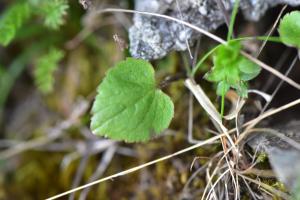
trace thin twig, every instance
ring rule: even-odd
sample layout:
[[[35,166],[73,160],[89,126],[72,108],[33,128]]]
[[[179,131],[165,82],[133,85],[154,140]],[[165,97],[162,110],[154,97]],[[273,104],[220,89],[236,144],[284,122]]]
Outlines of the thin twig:
[[[267,36],[268,39],[270,36],[271,36],[275,29],[284,11],[287,7],[287,5],[285,5],[281,10],[277,18],[269,32]],[[264,48],[267,42],[268,42],[266,39],[261,46],[259,50],[255,56],[256,57],[258,57]]]
[[[186,44],[190,57],[190,59],[193,59],[193,57],[189,44],[187,36],[187,34],[185,40]],[[181,20],[183,21],[183,15],[180,8],[178,1],[179,0],[176,0],[176,5],[180,15]],[[186,32],[186,28],[187,27],[183,26],[184,31]]]
[[[27,142],[24,142],[20,143],[13,147],[8,149],[1,152],[0,153],[0,159],[7,159],[23,152],[28,150],[37,148],[45,145],[55,140],[61,136],[65,130],[69,128],[78,122],[79,121],[77,121],[80,116],[85,113],[88,108],[88,102],[84,101],[82,101],[75,105],[73,112],[71,113],[70,118],[58,124],[57,126],[50,130],[50,133],[45,137],[38,138]]]
[[[219,43],[223,44],[227,43],[224,40],[213,34],[209,32],[194,25],[182,20],[169,16],[161,14],[149,12],[140,11],[124,9],[116,8],[107,8],[105,9],[101,9],[97,11],[94,12],[93,15],[97,15],[105,13],[122,12],[126,13],[139,14],[145,15],[154,16],[162,18],[176,22],[180,24],[182,24],[197,31],[198,32],[203,34],[211,38]]]
[[[283,81],[282,79],[276,87],[271,96],[270,100],[266,102],[266,103],[260,113],[261,114],[265,111],[270,104],[273,99],[281,87],[284,82]],[[298,59],[298,56],[295,56],[295,57],[287,71],[286,70],[285,76],[288,76],[295,65]]]
[[[241,54],[243,55],[250,60],[256,64],[260,66],[264,69],[270,72],[274,75],[288,83],[290,85],[299,90],[300,90],[300,85],[293,80],[287,77],[278,71],[271,67],[259,60],[246,53],[242,51]]]
[[[209,185],[211,188],[210,192],[209,190],[210,193],[207,195],[206,200],[209,198],[211,191],[212,193],[213,191],[213,195],[214,199],[217,199],[216,192],[215,193],[215,188],[211,181],[207,181],[210,183],[208,185],[207,183],[207,187]],[[206,170],[206,175],[208,180],[212,180],[212,177],[210,175],[210,168],[212,164],[213,163],[209,163],[209,164]],[[204,195],[203,196],[204,198]]]
[[[227,158],[227,156],[230,151],[229,149],[228,151],[224,153],[224,154],[219,160],[211,175],[211,177],[207,182],[207,184],[204,190],[201,200],[204,200],[204,198],[208,189],[209,186],[213,180],[213,179],[217,172],[220,168],[219,166],[220,166],[222,161]],[[230,147],[231,150],[234,147]],[[227,166],[229,166],[228,164]]]
[[[236,144],[240,143],[240,142],[246,138],[249,133],[250,130],[261,121],[266,118],[270,116],[280,112],[284,110],[288,109],[297,105],[300,104],[300,99],[297,99],[278,108],[273,110],[268,111],[254,119],[250,121],[243,125],[243,126],[247,126],[246,127],[245,131],[241,134],[239,138],[237,139]]]
[[[243,180],[251,195],[254,200],[258,200],[257,199],[255,194],[247,182],[243,177],[242,180]]]
[[[83,156],[80,162],[79,167],[78,167],[76,172],[75,177],[72,183],[72,188],[73,188],[77,187],[80,183],[80,179],[81,180],[86,167],[89,159],[90,157],[90,149],[88,149],[86,153]],[[75,196],[75,193],[71,193],[69,197],[69,200],[74,200]]]
[[[194,139],[193,136],[193,107],[194,97],[192,92],[190,90],[189,94],[188,109],[188,142],[194,144],[195,144],[201,141],[199,141]],[[194,54],[192,66],[192,70],[196,65],[200,47],[200,37],[197,41],[197,42]]]
[[[219,182],[223,177],[225,175],[230,171],[230,169],[226,169],[228,170],[224,170],[226,171],[222,173],[214,183],[212,186],[212,187],[208,193],[207,197],[209,197],[212,192],[213,190],[214,192],[214,189]]]
[[[96,170],[91,177],[90,177],[88,182],[92,182],[96,180],[103,175],[103,174],[107,168],[109,164],[110,164],[113,157],[114,156],[117,149],[117,145],[116,144],[111,146],[104,152],[104,154]],[[89,192],[92,188],[93,187],[87,187],[89,188],[85,188],[80,195],[79,200],[85,200]]]
[[[206,163],[202,166],[197,169],[189,178],[185,184],[183,188],[182,193],[185,193],[187,190],[189,186],[193,179],[195,179],[197,175],[203,171],[204,171],[204,170],[209,164],[209,163],[213,162],[213,160],[220,156],[222,152],[218,152],[220,153],[217,153],[214,157],[210,159],[210,161]]]

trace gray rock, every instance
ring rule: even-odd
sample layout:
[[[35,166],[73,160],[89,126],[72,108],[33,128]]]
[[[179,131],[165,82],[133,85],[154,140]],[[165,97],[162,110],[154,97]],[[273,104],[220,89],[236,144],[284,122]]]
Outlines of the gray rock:
[[[254,149],[260,152],[264,152],[268,154],[269,160],[272,167],[275,173],[280,180],[292,191],[296,186],[297,182],[300,178],[300,150],[289,144],[287,141],[269,133],[256,133],[247,143]],[[300,121],[293,121],[281,127],[273,128],[283,134],[287,137],[291,139],[299,145],[296,146],[300,146]]]
[[[187,49],[186,39],[191,45],[198,36],[199,38],[199,34],[189,28],[183,26],[183,25],[160,18],[138,14],[135,14],[133,26],[129,29],[130,47],[130,51],[133,57],[141,58],[150,60],[162,58],[169,52],[173,50],[179,51],[183,51]],[[136,10],[163,14],[181,19],[209,31],[215,30],[218,27],[225,22],[224,16],[217,3],[218,0],[177,0],[179,6],[177,6],[176,0],[135,0],[136,6]],[[265,13],[268,8],[281,4],[288,4],[292,6],[300,5],[300,0],[241,0],[240,8],[244,15],[248,20],[257,21]],[[234,0],[223,0],[225,9],[229,11],[233,8]]]

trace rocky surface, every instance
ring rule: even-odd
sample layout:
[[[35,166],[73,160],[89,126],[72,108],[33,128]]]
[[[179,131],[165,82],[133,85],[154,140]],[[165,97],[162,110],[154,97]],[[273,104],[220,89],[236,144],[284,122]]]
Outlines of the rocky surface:
[[[190,29],[183,26],[183,25],[160,18],[138,14],[135,14],[133,26],[129,29],[130,45],[130,49],[132,56],[149,60],[162,58],[169,52],[173,50],[182,51],[187,49],[187,42],[192,43],[199,35],[199,34]],[[158,13],[178,18],[198,26],[206,30],[212,31],[225,22],[224,14],[218,5],[219,0],[148,0],[135,0],[136,10]],[[240,4],[240,8],[247,20],[257,21],[265,13],[267,9],[275,6],[279,4],[288,4],[292,6],[300,5],[300,0],[241,0]],[[234,4],[234,0],[222,0],[224,9],[230,12]]]
[[[255,150],[262,152],[266,152],[268,155],[270,163],[273,169],[277,176],[289,189],[293,190],[296,186],[300,178],[300,121],[292,121],[284,126],[273,128],[296,143],[294,146],[292,145],[284,139],[269,133],[260,132],[256,134],[249,140],[248,144]],[[298,148],[294,148],[297,145]]]

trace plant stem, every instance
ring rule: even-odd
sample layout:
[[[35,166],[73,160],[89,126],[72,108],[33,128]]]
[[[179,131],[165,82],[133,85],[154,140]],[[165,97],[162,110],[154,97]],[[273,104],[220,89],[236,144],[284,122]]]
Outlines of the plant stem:
[[[193,69],[191,73],[192,78],[194,76],[195,76],[196,73],[201,66],[204,62],[211,54],[215,52],[220,45],[218,45],[212,49],[204,55],[201,59]]]
[[[227,37],[227,41],[230,41],[232,36],[234,25],[236,16],[238,11],[239,3],[240,0],[235,0],[233,11],[231,16],[229,28]]]
[[[252,40],[256,40],[267,41],[281,43],[281,41],[279,37],[275,37],[259,36],[254,36],[252,37],[243,37],[230,40],[233,41],[237,41]],[[218,45],[205,54],[193,69],[190,74],[192,78],[194,75],[195,77],[196,72],[198,71],[201,66],[210,55],[215,52],[220,45],[223,45],[221,44]],[[299,57],[300,59],[300,56]]]
[[[221,97],[221,113],[220,111],[221,115],[221,120],[223,118],[224,114],[225,100],[225,93],[224,91]]]

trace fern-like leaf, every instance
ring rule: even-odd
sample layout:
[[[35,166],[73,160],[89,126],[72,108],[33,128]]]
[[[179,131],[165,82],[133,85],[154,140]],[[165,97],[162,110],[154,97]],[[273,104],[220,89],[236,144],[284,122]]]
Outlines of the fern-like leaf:
[[[68,2],[65,0],[50,0],[44,1],[46,0],[40,0],[37,5],[39,6],[41,12],[40,13],[44,18],[44,24],[48,27],[52,29],[58,29],[59,27],[60,26],[64,24],[64,16],[68,13],[66,12],[69,7]]]
[[[44,93],[48,93],[52,91],[53,89],[54,79],[53,74],[56,69],[58,65],[58,62],[63,58],[64,54],[62,51],[55,48],[52,48],[48,53],[42,56],[38,59],[36,64],[36,68],[34,72],[35,83],[39,90]]]
[[[31,14],[30,8],[28,4],[29,3],[18,3],[13,5],[5,11],[2,15],[0,19],[0,44],[4,46],[7,46],[14,38],[16,34],[19,29],[29,18]]]

